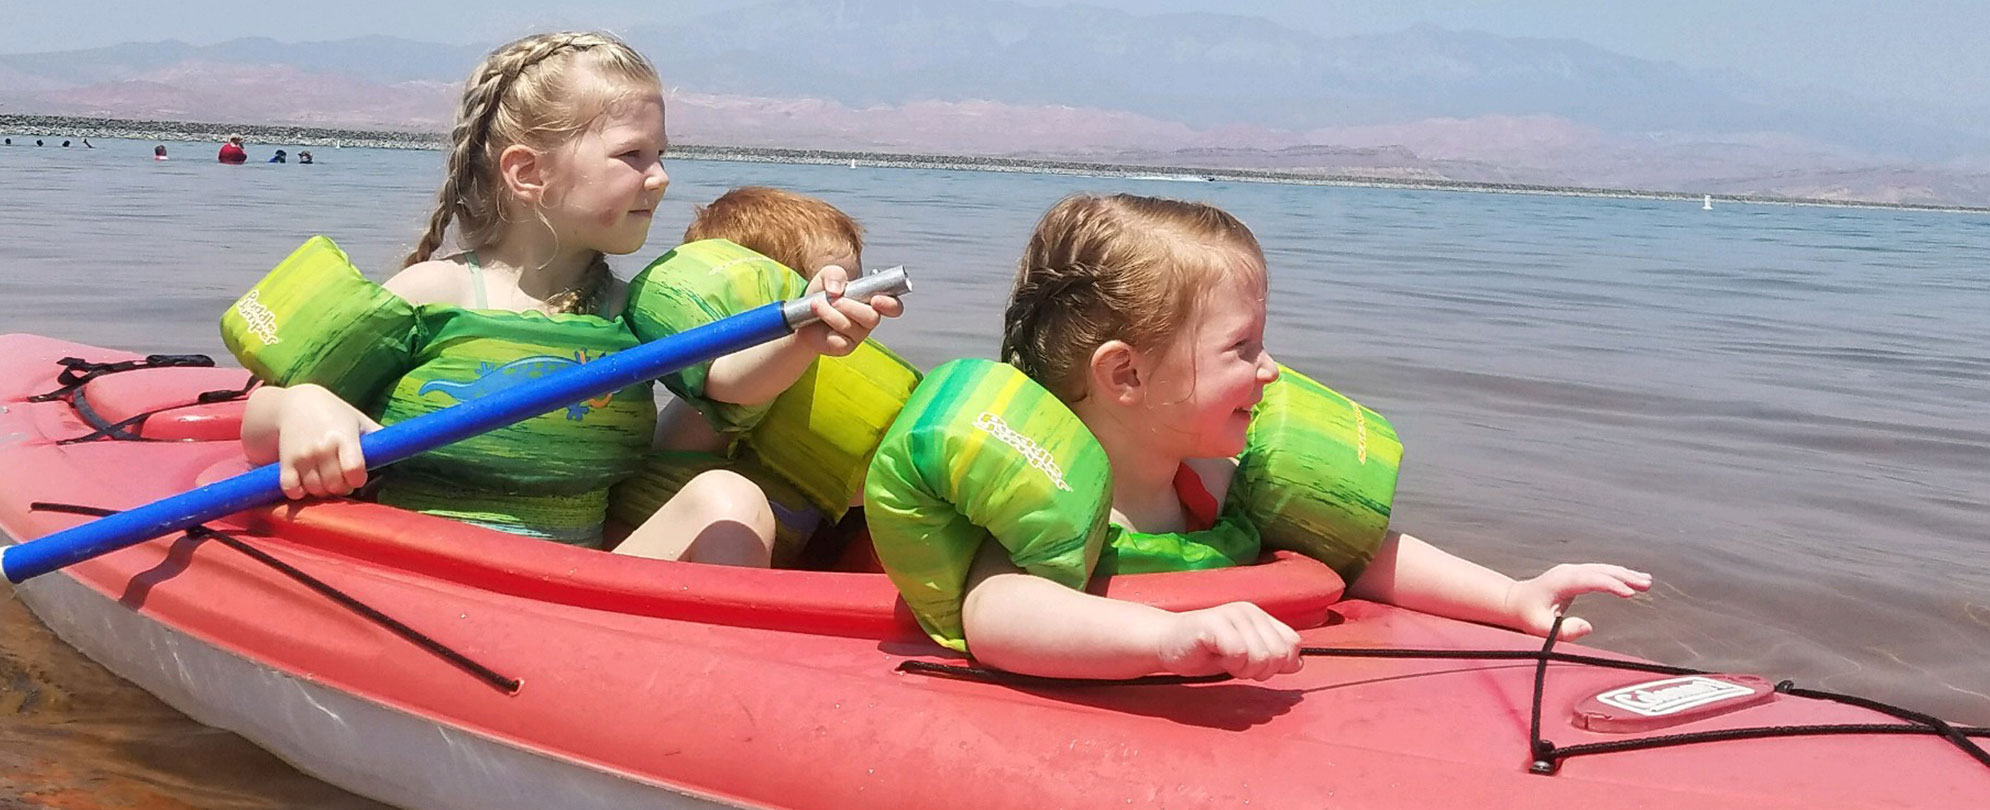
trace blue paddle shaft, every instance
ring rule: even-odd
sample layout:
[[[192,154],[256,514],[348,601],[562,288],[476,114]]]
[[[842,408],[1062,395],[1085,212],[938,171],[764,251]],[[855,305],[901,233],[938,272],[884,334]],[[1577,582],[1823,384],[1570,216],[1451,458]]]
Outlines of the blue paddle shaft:
[[[599,359],[364,435],[360,445],[369,468],[377,468],[460,440],[775,339],[815,320],[801,301],[791,302],[785,315],[782,303],[775,303]],[[0,550],[0,574],[15,583],[128,546],[282,499],[278,464],[269,464],[206,486]],[[852,279],[845,296],[898,295],[910,290],[902,269]]]

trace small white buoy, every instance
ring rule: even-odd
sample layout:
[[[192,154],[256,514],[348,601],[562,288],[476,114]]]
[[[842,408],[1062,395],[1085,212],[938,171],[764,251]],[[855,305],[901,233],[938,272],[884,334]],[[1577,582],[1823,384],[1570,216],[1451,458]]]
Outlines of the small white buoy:
[[[1711,195],[1705,195],[1703,201],[1703,210],[1712,210]]]

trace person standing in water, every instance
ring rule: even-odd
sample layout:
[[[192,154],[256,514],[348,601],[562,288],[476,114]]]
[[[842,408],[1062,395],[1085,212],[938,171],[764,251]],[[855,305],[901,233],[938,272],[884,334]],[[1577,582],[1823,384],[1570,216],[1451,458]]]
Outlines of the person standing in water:
[[[231,135],[219,150],[218,161],[225,164],[237,165],[246,163],[247,159],[246,151],[243,146],[243,138],[239,135]]]
[[[164,161],[169,159],[167,153],[167,147],[163,144],[155,145],[154,156],[155,161]]]

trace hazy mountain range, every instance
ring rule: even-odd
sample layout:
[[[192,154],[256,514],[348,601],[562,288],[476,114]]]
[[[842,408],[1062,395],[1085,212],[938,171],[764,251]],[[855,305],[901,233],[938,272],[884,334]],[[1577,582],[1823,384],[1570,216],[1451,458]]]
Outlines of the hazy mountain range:
[[[775,2],[622,33],[653,60],[675,90],[670,110],[672,138],[699,143],[1079,158],[1188,165],[1243,166],[1476,180],[1990,205],[1990,107],[1963,104],[1941,109],[1869,102],[1823,91],[1799,91],[1618,54],[1571,40],[1521,39],[1425,26],[1379,36],[1322,37],[1255,18],[1209,14],[1136,15],[1084,6],[1050,8],[956,0],[851,0],[845,3]],[[0,56],[0,112],[436,130],[447,127],[458,83],[487,48],[372,37],[300,44],[248,38],[204,47],[168,42]]]

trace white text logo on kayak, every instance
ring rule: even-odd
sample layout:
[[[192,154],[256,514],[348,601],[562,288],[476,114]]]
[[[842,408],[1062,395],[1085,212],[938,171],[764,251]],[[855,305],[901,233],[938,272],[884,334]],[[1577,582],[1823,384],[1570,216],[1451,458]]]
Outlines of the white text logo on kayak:
[[[277,345],[280,341],[276,326],[276,315],[267,307],[259,302],[259,290],[251,289],[237,301],[234,308],[245,321],[247,329],[262,341],[264,345]]]
[[[1597,695],[1595,699],[1605,705],[1623,709],[1647,717],[1658,717],[1730,699],[1752,696],[1756,691],[1742,685],[1705,677],[1691,676],[1654,681],[1628,686]]]
[[[1061,467],[1057,465],[1050,452],[1030,438],[1013,429],[997,415],[990,412],[982,412],[973,423],[974,427],[982,430],[1021,453],[1033,467],[1043,472],[1058,489],[1067,492],[1072,491],[1063,478]]]

